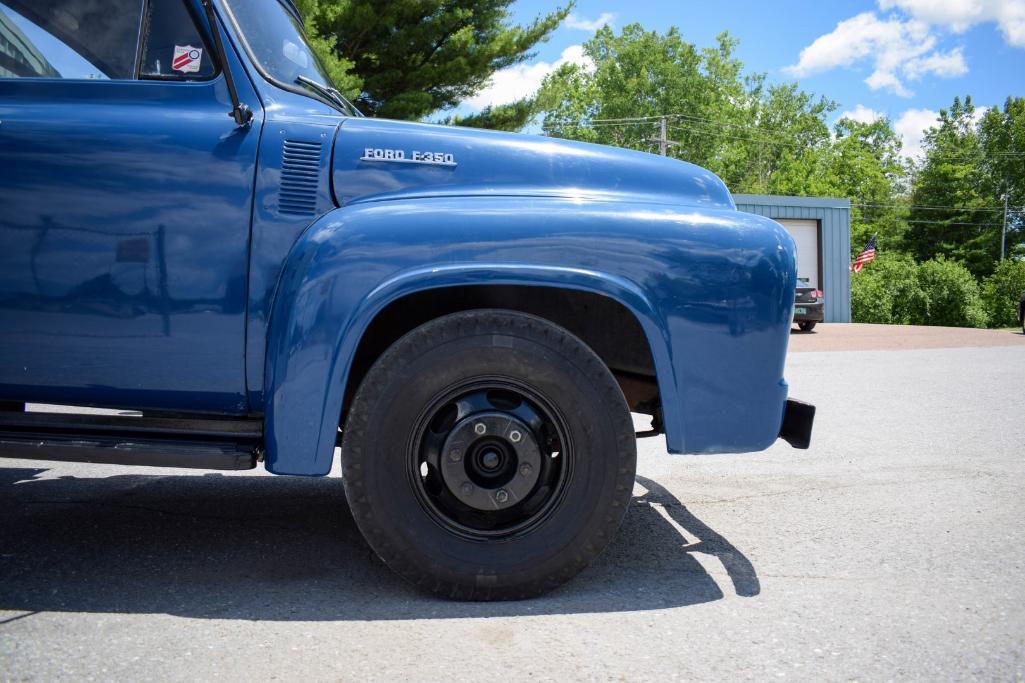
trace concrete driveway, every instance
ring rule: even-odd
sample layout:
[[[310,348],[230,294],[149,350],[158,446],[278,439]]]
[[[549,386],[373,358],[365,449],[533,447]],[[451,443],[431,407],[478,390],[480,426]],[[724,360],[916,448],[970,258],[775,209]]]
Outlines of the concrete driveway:
[[[781,443],[764,453],[735,456],[667,456],[660,438],[642,441],[636,497],[622,531],[600,560],[567,586],[541,600],[495,604],[452,604],[417,594],[375,560],[352,523],[338,478],[314,480],[14,461],[0,463],[0,679],[254,679],[373,680],[738,679],[749,680],[1022,679],[1025,671],[1025,342],[1019,335],[1009,346],[793,353],[787,369],[793,395],[819,405],[813,448],[798,452]]]

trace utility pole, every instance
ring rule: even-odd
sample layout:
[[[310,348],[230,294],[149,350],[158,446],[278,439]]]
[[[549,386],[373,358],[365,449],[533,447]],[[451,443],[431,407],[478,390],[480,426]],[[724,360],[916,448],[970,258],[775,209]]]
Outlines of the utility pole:
[[[669,147],[675,145],[677,146],[681,144],[668,139],[668,116],[663,115],[658,117],[659,127],[659,135],[654,138],[645,138],[644,141],[658,144],[659,154],[663,156],[667,156]]]
[[[1002,230],[1001,241],[1001,255],[1000,259],[1001,261],[1005,259],[1005,251],[1006,237],[1008,213],[1008,193],[1005,193],[1004,198],[1004,213]]]

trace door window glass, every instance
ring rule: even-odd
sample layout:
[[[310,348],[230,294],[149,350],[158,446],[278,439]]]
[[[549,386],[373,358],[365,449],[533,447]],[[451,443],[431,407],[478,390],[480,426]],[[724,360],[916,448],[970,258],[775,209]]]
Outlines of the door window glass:
[[[182,0],[152,0],[148,4],[143,26],[144,46],[140,74],[140,78],[177,79],[204,79],[212,77],[216,71],[211,53],[197,29],[195,20]]]
[[[95,78],[128,79],[134,78],[143,0],[0,0],[0,78]]]

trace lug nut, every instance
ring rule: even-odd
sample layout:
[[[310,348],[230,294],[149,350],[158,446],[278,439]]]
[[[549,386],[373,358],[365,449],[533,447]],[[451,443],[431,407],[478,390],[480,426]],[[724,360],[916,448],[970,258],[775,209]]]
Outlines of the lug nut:
[[[519,471],[522,476],[529,476],[532,472],[532,466],[528,463],[524,463],[520,466]]]
[[[510,440],[514,443],[518,443],[522,439],[522,435],[518,430],[513,430],[509,435]]]
[[[500,503],[504,503],[508,501],[509,495],[504,489],[499,489],[495,494],[496,501]]]
[[[486,433],[487,429],[485,424],[481,422],[475,424],[474,428],[475,434],[482,435]]]
[[[473,485],[469,482],[463,482],[460,489],[463,494],[469,495],[473,490]]]
[[[458,449],[453,449],[449,455],[449,459],[453,462],[459,462],[462,457],[462,452]]]

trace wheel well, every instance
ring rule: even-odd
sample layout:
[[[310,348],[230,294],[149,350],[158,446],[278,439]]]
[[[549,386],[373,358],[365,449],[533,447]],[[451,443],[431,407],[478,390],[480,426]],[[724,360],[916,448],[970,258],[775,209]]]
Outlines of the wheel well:
[[[428,321],[454,312],[482,308],[508,309],[536,315],[564,328],[580,338],[605,362],[619,383],[632,411],[654,415],[653,426],[656,431],[661,431],[661,405],[655,374],[654,364],[647,338],[633,313],[614,299],[594,293],[550,287],[492,285],[438,288],[415,293],[392,302],[374,318],[360,341],[349,374],[341,419],[343,423],[352,398],[367,372],[380,355],[399,338]]]

